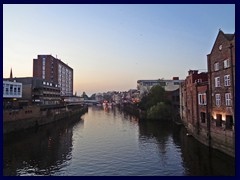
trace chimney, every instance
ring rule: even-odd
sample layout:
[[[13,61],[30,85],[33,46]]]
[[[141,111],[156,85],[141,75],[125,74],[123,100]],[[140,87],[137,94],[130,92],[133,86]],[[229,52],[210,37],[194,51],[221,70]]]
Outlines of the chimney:
[[[198,70],[189,70],[188,73],[189,75],[194,74],[198,74]]]

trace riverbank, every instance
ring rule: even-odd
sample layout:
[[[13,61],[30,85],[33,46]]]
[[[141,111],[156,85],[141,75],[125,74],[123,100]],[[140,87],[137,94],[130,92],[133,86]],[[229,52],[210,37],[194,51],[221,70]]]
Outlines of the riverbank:
[[[79,116],[79,117],[88,111],[88,107],[86,106],[74,105],[76,106],[53,106],[49,107],[31,106],[26,107],[22,109],[16,110],[5,110],[3,113],[3,132],[4,134],[23,130],[31,128],[35,128],[41,126],[55,122],[65,119],[69,120],[73,119],[75,119],[71,117]]]
[[[229,130],[225,129],[220,129],[211,124],[211,131],[209,134],[207,127],[207,126],[201,128],[193,125],[191,123],[187,123],[183,120],[180,117],[178,113],[174,112],[172,112],[171,120],[168,122],[172,122],[178,126],[185,126],[186,130],[187,130],[189,135],[193,136],[196,140],[208,147],[217,150],[226,154],[232,157],[235,157],[235,138],[234,131]],[[147,115],[147,113],[143,111],[140,110],[136,105],[128,103],[124,104],[123,103],[122,109],[126,112],[139,118],[140,119],[146,119]]]

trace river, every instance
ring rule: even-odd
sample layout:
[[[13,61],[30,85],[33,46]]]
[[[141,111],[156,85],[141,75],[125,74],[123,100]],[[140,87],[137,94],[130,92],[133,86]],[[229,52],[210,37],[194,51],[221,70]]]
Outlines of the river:
[[[23,132],[4,135],[3,150],[3,175],[6,176],[94,176],[203,176],[208,175],[231,176],[235,175],[235,160],[219,151],[211,150],[199,143],[192,137],[186,136],[186,132],[185,128],[174,125],[171,123],[142,120],[127,114],[116,108],[105,110],[100,107],[90,107],[87,113],[73,122],[66,120]]]

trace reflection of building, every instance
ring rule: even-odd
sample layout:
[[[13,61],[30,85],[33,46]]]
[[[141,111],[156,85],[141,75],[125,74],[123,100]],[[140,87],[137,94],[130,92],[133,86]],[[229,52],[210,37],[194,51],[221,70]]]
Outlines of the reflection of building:
[[[73,116],[73,117],[59,121],[57,125],[54,123],[39,127],[36,131],[28,131],[26,132],[22,131],[11,134],[4,135],[4,145],[3,152],[4,162],[3,174],[6,176],[12,175],[16,176],[23,175],[54,175],[67,161],[71,160],[72,155],[71,154],[73,143],[72,145],[73,139],[72,140],[73,132],[73,126],[77,124],[73,122],[78,122],[82,125],[78,128],[82,128],[84,121],[78,121],[80,120],[79,116]]]
[[[73,69],[59,59],[55,58],[51,55],[38,55],[37,59],[33,59],[33,77],[41,78],[42,79],[51,83],[53,83],[59,87],[60,87],[61,91],[61,96],[72,96],[73,94]]]

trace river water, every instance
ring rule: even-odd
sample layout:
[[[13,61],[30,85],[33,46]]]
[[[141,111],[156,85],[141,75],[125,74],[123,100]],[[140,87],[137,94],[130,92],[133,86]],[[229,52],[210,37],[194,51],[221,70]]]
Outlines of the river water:
[[[19,133],[15,133],[4,135],[3,158],[4,162],[3,173],[4,176],[40,176],[44,175],[59,176],[172,176],[219,175],[230,176],[235,175],[235,159],[217,151],[210,150],[196,141],[192,137],[186,136],[186,131],[184,127],[178,127],[170,123],[151,121],[140,121],[135,117],[129,115],[116,108],[105,110],[100,107],[89,107],[88,113],[77,119],[71,123],[67,120]]]

